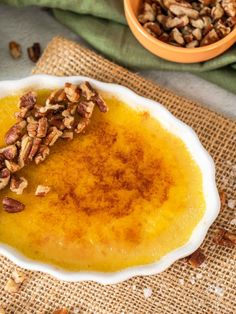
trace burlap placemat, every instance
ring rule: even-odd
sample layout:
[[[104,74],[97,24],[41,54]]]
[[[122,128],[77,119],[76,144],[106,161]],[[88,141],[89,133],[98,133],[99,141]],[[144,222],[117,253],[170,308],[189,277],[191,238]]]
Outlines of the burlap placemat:
[[[19,293],[15,295],[10,295],[3,291],[5,284],[15,266],[4,257],[0,257],[0,300],[8,313],[50,313],[58,307],[66,306],[74,313],[126,313],[131,314],[156,313],[165,314],[208,313],[233,314],[236,310],[235,290],[236,286],[236,249],[221,247],[214,245],[212,240],[216,227],[223,227],[232,231],[236,228],[232,223],[235,212],[226,204],[208,234],[202,247],[208,258],[205,266],[199,269],[193,269],[183,261],[179,261],[162,274],[146,277],[137,277],[120,284],[109,286],[103,286],[92,282],[74,283],[60,282],[49,276],[38,272],[25,271],[28,279],[23,285]],[[103,81],[114,82],[127,86],[139,94],[158,101],[163,104],[180,119],[194,128],[202,142],[214,159],[217,167],[217,183],[219,188],[226,191],[228,199],[236,199],[235,190],[236,185],[235,178],[236,150],[236,123],[208,110],[200,105],[180,97],[127,70],[80,46],[63,38],[56,37],[48,46],[36,67],[33,73],[46,73],[58,75],[74,75],[79,74],[89,76]],[[144,298],[144,289],[148,287],[152,289],[152,295],[148,298]]]

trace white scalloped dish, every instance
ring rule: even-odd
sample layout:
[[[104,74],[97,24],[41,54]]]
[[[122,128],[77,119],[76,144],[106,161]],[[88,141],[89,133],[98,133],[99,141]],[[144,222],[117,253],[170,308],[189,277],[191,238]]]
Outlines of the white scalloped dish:
[[[72,281],[92,280],[104,284],[114,284],[138,275],[150,275],[162,272],[177,260],[194,252],[201,244],[210,226],[218,215],[220,204],[215,181],[215,171],[214,162],[201,144],[197,136],[191,128],[176,118],[159,103],[139,96],[125,87],[113,84],[103,83],[86,77],[58,77],[43,75],[36,75],[19,80],[0,82],[0,146],[3,146],[3,135],[14,122],[13,114],[15,110],[18,97],[26,90],[36,90],[39,94],[39,101],[53,89],[61,87],[67,82],[78,84],[86,80],[102,93],[109,107],[109,112],[104,114],[96,110],[85,133],[77,135],[73,141],[67,142],[60,140],[52,149],[48,158],[38,166],[32,164],[21,171],[30,184],[22,196],[16,195],[6,189],[0,191],[0,202],[4,196],[13,197],[25,203],[26,209],[20,213],[10,214],[0,209],[0,253],[23,268],[45,272],[61,280]],[[40,184],[50,186],[51,190],[46,197],[39,199],[34,195],[35,187]]]

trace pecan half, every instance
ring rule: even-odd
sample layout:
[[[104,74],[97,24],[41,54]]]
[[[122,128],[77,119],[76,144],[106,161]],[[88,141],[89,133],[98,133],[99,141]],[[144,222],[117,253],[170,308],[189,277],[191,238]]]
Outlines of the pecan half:
[[[36,196],[43,197],[47,195],[45,194],[48,194],[51,189],[50,187],[42,185],[38,185],[36,189],[35,194]]]
[[[9,42],[9,49],[11,56],[15,59],[17,59],[21,57],[22,53],[21,49],[21,45],[18,43],[14,41],[10,41],[12,42]]]
[[[196,267],[195,268],[200,266],[206,259],[206,257],[201,249],[200,248],[196,250],[196,251],[186,258],[187,261],[192,267]]]
[[[9,146],[8,146],[2,149],[0,149],[0,154],[4,154],[2,155],[6,158],[4,159],[13,160],[17,155],[18,151],[16,145],[11,145]]]
[[[29,57],[31,61],[36,62],[37,62],[40,57],[41,53],[41,47],[39,43],[34,43],[33,46],[27,48],[27,52]]]
[[[20,195],[22,194],[24,189],[28,186],[28,181],[23,177],[18,177],[20,176],[13,174],[15,175],[12,175],[10,183],[10,189],[11,191],[17,193],[15,194]]]
[[[9,213],[15,213],[23,211],[25,209],[25,205],[18,201],[14,199],[8,197],[4,197],[2,202],[3,206],[3,209]]]
[[[223,229],[218,229],[216,233],[214,239],[213,239],[215,243],[222,246],[226,246],[231,247],[236,246],[236,234],[233,233],[225,230]]]
[[[18,123],[17,123],[10,128],[5,135],[5,141],[7,145],[9,145],[13,144],[23,135],[25,127],[26,127],[26,121],[22,121]]]
[[[94,101],[95,103],[99,109],[100,111],[104,113],[108,111],[108,107],[101,95],[97,94],[92,98],[93,103]]]
[[[5,168],[1,170],[0,173],[0,190],[1,190],[7,186],[10,180],[10,175],[11,177],[10,171],[6,168]]]
[[[189,7],[184,7],[183,5],[179,4],[172,4],[169,6],[169,10],[174,14],[177,16],[183,16],[185,15],[189,17],[189,18],[196,19],[199,17],[199,13],[198,11],[193,9]]]
[[[67,129],[71,129],[74,123],[75,118],[71,115],[68,109],[66,111],[65,109],[62,113],[63,118],[64,117],[63,121],[64,125]]]
[[[79,86],[69,83],[65,83],[65,85],[64,90],[69,101],[75,103],[73,102],[78,102],[80,98],[81,94],[81,92]]]
[[[31,161],[32,161],[35,156],[39,150],[42,140],[41,138],[34,138],[33,140],[31,149],[28,156],[28,160]]]
[[[27,131],[29,136],[34,138],[35,137],[37,136],[38,122],[39,121],[37,121],[31,116],[30,115],[27,119]]]
[[[48,128],[48,121],[46,117],[42,117],[42,118],[38,120],[37,136],[37,137],[42,138],[46,137]]]

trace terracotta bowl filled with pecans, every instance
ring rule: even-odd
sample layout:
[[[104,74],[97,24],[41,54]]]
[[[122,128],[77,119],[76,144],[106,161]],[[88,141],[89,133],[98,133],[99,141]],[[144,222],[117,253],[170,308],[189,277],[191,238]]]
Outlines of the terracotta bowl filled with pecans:
[[[233,45],[236,41],[236,0],[195,0],[191,1],[183,0],[124,0],[124,4],[126,17],[131,30],[139,42],[147,49],[154,54],[167,60],[182,63],[190,63],[206,61],[215,57],[221,54]]]

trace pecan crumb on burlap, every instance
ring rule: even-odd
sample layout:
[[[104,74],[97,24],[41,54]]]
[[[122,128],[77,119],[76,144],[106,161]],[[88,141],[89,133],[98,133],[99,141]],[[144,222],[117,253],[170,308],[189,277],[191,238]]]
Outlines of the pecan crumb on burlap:
[[[97,106],[101,112],[106,112],[108,108],[101,95],[91,86],[88,81],[79,85],[68,83],[62,88],[52,91],[43,105],[37,103],[37,93],[33,91],[29,91],[20,97],[18,105],[19,111],[16,115],[18,121],[6,132],[5,137],[6,146],[0,149],[0,190],[6,187],[10,183],[10,190],[18,194],[22,194],[28,183],[26,179],[17,175],[16,173],[31,162],[34,161],[36,165],[44,161],[50,153],[50,147],[54,145],[59,139],[66,140],[72,140],[75,133],[81,133],[88,125],[92,116],[95,106]],[[12,213],[18,212],[24,210],[24,205],[16,200],[9,198],[3,198],[3,207],[5,211]],[[45,196],[49,191],[49,187],[38,186],[36,193],[37,196]]]
[[[12,42],[9,42],[9,49],[11,56],[15,59],[16,59],[20,58],[22,54],[21,45],[18,43],[14,41],[10,41]]]
[[[215,243],[219,245],[224,246],[232,247],[236,246],[236,234],[226,230],[222,228],[217,230],[213,240],[214,240]]]
[[[195,267],[195,268],[200,266],[205,262],[206,258],[206,257],[203,252],[201,248],[198,249],[190,255],[191,256],[186,257],[186,261],[193,267]]]

